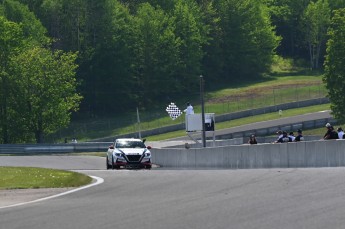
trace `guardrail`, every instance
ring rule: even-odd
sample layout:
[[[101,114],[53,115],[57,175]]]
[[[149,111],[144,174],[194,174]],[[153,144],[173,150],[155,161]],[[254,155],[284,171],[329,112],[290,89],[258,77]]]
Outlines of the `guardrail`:
[[[106,152],[111,142],[96,142],[94,143],[84,143],[62,144],[4,144],[0,145],[0,154],[30,154],[61,153],[84,152]]]

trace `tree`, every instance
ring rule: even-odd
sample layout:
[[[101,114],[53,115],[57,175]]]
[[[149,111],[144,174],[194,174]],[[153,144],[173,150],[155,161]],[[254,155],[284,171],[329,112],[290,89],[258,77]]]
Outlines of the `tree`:
[[[198,4],[193,0],[177,0],[172,13],[172,16],[174,20],[175,32],[176,37],[180,39],[179,56],[180,62],[178,67],[177,76],[181,83],[176,87],[188,94],[189,90],[193,89],[198,92],[197,85],[198,87],[199,77],[202,73],[201,68],[202,61],[205,55],[203,47],[207,45],[210,28],[203,21],[204,16]]]
[[[133,74],[137,83],[137,91],[138,99],[137,104],[141,106],[152,106],[153,101],[161,101],[173,93],[178,91],[181,80],[176,73],[180,63],[179,55],[180,49],[180,39],[175,36],[174,29],[175,29],[173,19],[161,9],[158,7],[156,8],[145,2],[144,4],[140,5],[134,19],[135,21],[135,45],[133,46],[137,58],[134,63],[135,66]]]
[[[330,7],[332,10],[336,9],[345,8],[345,1],[343,0],[333,0],[329,2]]]
[[[202,63],[202,70],[203,74],[213,80],[213,82],[217,81],[221,81],[222,70],[224,65],[224,61],[220,54],[224,51],[220,47],[222,36],[222,30],[220,26],[220,22],[221,20],[219,15],[212,0],[199,0],[200,7],[203,13],[202,18],[204,25],[208,30],[207,43],[203,45],[204,57]]]
[[[75,75],[77,66],[75,62],[77,55],[76,53],[64,53],[61,51],[52,51],[39,47],[35,47],[26,50],[11,59],[11,69],[10,80],[17,85],[18,92],[14,95],[13,100],[18,102],[13,104],[14,119],[24,120],[22,129],[16,129],[28,135],[27,130],[33,135],[37,143],[42,143],[44,139],[44,135],[55,132],[59,129],[68,125],[70,120],[71,112],[77,110],[82,97],[76,93],[76,82]]]
[[[274,52],[279,43],[279,37],[275,36],[274,27],[270,24],[270,20],[267,8],[263,4],[258,1],[252,0],[221,0],[219,5],[217,5],[221,20],[220,25],[222,32],[221,44],[220,45],[222,51],[220,58],[223,58],[224,64],[223,63],[222,75],[223,79],[234,79],[240,76],[252,77],[256,77],[260,74],[268,70],[270,66]]]
[[[308,45],[309,49],[310,65],[311,69],[318,69],[320,62],[321,54],[323,50],[322,48],[326,41],[326,36],[327,30],[330,20],[331,12],[327,0],[318,0],[316,3],[310,2],[304,14],[304,25],[306,29],[306,41]]]
[[[35,15],[30,11],[28,7],[16,1],[10,0],[4,0],[3,2],[4,14],[5,18],[10,21],[15,22],[19,24],[20,22],[22,29],[23,33],[26,40],[27,45],[44,45],[48,46],[50,44],[50,40],[47,36],[47,32],[46,28],[42,25],[41,21],[37,19]]]
[[[332,17],[330,27],[328,31],[329,41],[328,39],[326,52],[325,69],[324,82],[326,83],[326,87],[328,91],[328,96],[330,100],[331,104],[331,109],[334,116],[338,121],[343,122],[345,121],[345,95],[344,97],[345,91],[345,39],[345,9],[334,10],[334,16]]]
[[[21,27],[17,23],[11,22],[7,20],[2,16],[0,16],[0,72],[0,127],[1,135],[0,142],[5,143],[10,143],[9,129],[10,131],[9,124],[9,101],[8,101],[11,96],[11,82],[9,79],[9,68],[10,58],[15,55],[20,51],[20,48],[23,44],[23,33]]]
[[[89,5],[92,9],[89,10],[90,14],[88,19],[93,28],[90,35],[94,34],[87,39],[94,39],[96,42],[89,42],[87,49],[83,49],[82,58],[83,58],[81,68],[79,72],[83,80],[81,88],[86,100],[84,104],[84,108],[88,105],[92,113],[105,114],[106,112],[119,111],[123,111],[136,100],[137,96],[136,84],[133,74],[133,70],[135,63],[136,54],[133,46],[136,45],[133,23],[133,18],[126,7],[122,5],[116,0],[106,0],[101,3],[93,1],[93,5]],[[89,59],[85,58],[89,54]]]
[[[305,33],[304,28],[302,25],[302,21],[303,14],[306,8],[311,1],[312,0],[264,0],[265,4],[269,7],[271,18],[272,23],[276,28],[276,34],[282,37],[280,45],[276,51],[281,55],[286,56],[294,58],[308,58],[308,50],[305,46]]]

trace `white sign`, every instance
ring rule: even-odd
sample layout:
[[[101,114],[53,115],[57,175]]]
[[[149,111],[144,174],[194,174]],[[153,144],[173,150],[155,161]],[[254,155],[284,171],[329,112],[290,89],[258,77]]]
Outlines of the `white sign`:
[[[194,114],[186,115],[186,131],[190,132],[191,131],[201,131],[203,130],[202,121],[202,114],[198,113],[200,114]],[[205,116],[205,124],[204,122],[205,127],[205,131],[214,131],[215,119],[215,114],[213,113],[206,113]]]
[[[201,131],[202,129],[202,115],[200,114],[189,114],[191,115],[186,115],[186,131]]]

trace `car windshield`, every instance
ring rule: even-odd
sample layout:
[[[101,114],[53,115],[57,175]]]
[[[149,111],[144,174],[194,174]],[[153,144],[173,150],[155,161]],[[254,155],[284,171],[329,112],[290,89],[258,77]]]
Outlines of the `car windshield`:
[[[145,144],[143,142],[139,141],[121,141],[116,143],[116,148],[146,148]]]

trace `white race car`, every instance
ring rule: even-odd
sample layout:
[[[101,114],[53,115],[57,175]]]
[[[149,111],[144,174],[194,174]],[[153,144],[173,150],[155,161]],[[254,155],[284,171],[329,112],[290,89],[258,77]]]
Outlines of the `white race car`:
[[[151,161],[151,152],[148,150],[152,148],[145,145],[141,139],[127,138],[121,138],[115,140],[113,145],[109,146],[107,153],[106,161],[106,165],[107,169],[120,169],[121,167],[126,168],[142,168],[151,169],[152,166]]]

